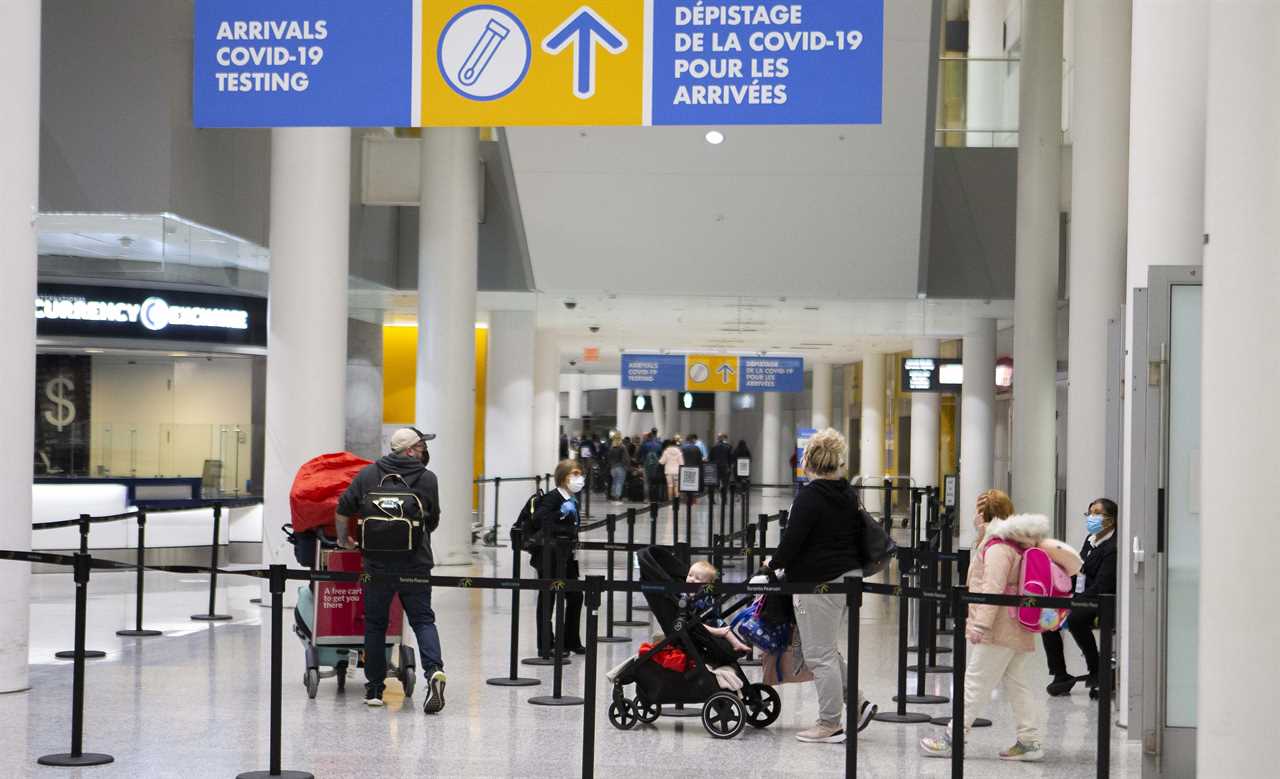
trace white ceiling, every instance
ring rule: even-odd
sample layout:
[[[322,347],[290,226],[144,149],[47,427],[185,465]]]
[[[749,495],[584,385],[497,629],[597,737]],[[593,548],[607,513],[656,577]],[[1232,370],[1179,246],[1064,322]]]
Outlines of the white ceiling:
[[[930,0],[892,0],[885,3],[884,122],[878,126],[724,127],[725,143],[714,147],[703,140],[707,128],[510,128],[507,136],[538,289],[553,292],[592,290],[639,294],[804,295],[826,299],[915,297],[919,267],[922,194],[930,67]]]

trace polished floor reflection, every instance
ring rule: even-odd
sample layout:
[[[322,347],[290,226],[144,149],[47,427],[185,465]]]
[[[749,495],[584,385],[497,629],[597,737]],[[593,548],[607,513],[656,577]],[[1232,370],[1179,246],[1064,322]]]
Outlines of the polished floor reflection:
[[[31,691],[0,696],[0,776],[135,777],[230,777],[243,770],[267,768],[269,636],[262,625],[268,613],[248,601],[260,593],[256,579],[221,577],[218,609],[234,616],[231,622],[205,625],[187,619],[207,605],[207,580],[200,576],[148,574],[146,625],[166,631],[162,638],[120,639],[113,631],[132,624],[133,574],[95,574],[91,586],[88,645],[108,652],[107,658],[88,662],[85,749],[115,755],[112,765],[82,769],[54,769],[35,765],[36,756],[68,750],[72,666],[51,654],[71,646],[73,588],[68,574],[39,575],[33,583]],[[502,688],[485,685],[485,678],[506,674],[509,643],[510,593],[437,589],[435,595],[449,679],[447,709],[439,716],[423,716],[420,691],[406,702],[392,682],[383,711],[362,706],[360,677],[340,695],[331,679],[323,680],[317,698],[309,700],[303,687],[303,649],[290,631],[284,636],[283,767],[310,770],[318,776],[575,777],[580,763],[582,708],[545,708],[526,703],[529,696],[550,693],[551,669],[521,666],[521,673],[545,680],[538,688]],[[817,703],[812,685],[782,686],[783,715],[772,727],[723,742],[709,738],[698,719],[667,719],[623,733],[607,723],[604,671],[636,650],[651,628],[619,629],[632,643],[600,644],[600,693],[596,721],[597,770],[602,777],[640,777],[660,775],[833,777],[843,775],[843,746],[799,744],[793,735],[813,722]],[[1037,765],[1002,764],[994,755],[1014,740],[1008,707],[997,697],[988,710],[997,726],[976,731],[969,747],[968,776],[1083,777],[1095,776],[1096,707],[1080,689],[1073,697],[1047,700],[1046,761]],[[919,757],[915,743],[935,727],[873,723],[860,738],[860,775],[871,777],[950,776],[948,763]],[[896,613],[869,599],[863,618],[861,659],[864,689],[884,709],[891,707],[896,675]],[[1138,775],[1139,754],[1117,728],[1113,740],[1113,776]],[[509,550],[478,550],[471,572],[478,575],[509,574]],[[533,652],[532,594],[523,596],[522,657]],[[576,662],[565,670],[565,693],[581,692],[583,663]],[[929,691],[950,694],[950,676],[929,676]],[[604,553],[584,554],[584,567],[603,572]],[[1081,670],[1084,664],[1068,640],[1068,663]],[[945,714],[948,706],[911,706],[913,710]],[[695,543],[702,543],[706,522],[694,521]],[[660,539],[671,538],[666,515],[660,520]],[[730,579],[743,575],[740,567],[726,572]]]

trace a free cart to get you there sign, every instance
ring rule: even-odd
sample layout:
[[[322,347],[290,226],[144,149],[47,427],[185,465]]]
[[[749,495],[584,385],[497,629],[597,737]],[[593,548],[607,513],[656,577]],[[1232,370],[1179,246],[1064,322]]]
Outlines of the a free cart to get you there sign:
[[[197,0],[195,21],[194,118],[197,127],[343,126],[745,125],[877,124],[882,121],[884,0],[799,0],[772,2],[697,0],[360,0]]]

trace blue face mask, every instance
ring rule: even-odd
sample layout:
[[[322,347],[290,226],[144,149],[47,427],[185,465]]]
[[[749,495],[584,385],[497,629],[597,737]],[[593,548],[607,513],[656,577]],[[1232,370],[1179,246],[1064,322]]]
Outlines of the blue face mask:
[[[1097,535],[1102,531],[1104,519],[1102,515],[1094,514],[1086,515],[1086,527],[1088,532],[1092,535]]]

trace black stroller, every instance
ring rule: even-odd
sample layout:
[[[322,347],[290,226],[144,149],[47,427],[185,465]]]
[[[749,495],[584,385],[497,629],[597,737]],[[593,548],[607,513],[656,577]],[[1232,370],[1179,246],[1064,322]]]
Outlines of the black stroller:
[[[702,725],[715,738],[734,738],[748,725],[762,729],[775,722],[781,712],[780,696],[770,685],[749,682],[739,665],[737,656],[729,642],[708,632],[701,622],[691,594],[664,593],[644,593],[651,611],[663,629],[665,638],[647,652],[626,662],[613,677],[613,692],[608,714],[611,725],[627,731],[641,722],[653,723],[660,717],[662,704],[702,704]],[[685,581],[687,567],[670,548],[654,546],[638,552],[641,581],[666,584]],[[668,670],[651,658],[668,646],[680,648],[691,661],[687,672]],[[709,665],[731,666],[744,686],[737,692],[722,689]],[[633,699],[626,698],[624,686],[635,683],[636,691]],[[735,605],[730,611],[751,602],[748,597]]]

